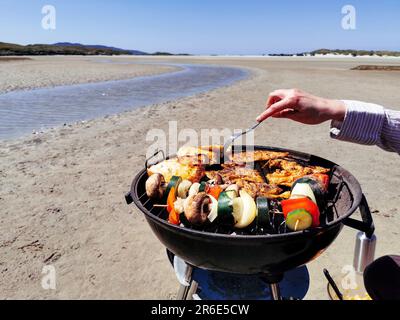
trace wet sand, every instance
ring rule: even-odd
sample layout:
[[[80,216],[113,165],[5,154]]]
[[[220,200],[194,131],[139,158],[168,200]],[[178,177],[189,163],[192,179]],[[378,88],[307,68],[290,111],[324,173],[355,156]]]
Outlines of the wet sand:
[[[98,63],[105,60],[109,60],[109,57],[77,56],[57,56],[53,57],[41,56],[35,56],[28,60],[23,58],[11,58],[3,57],[0,61],[0,93],[18,90],[30,89],[92,82],[98,82],[110,80],[128,79],[139,76],[158,74],[176,69],[168,66],[157,66]],[[123,62],[125,59],[121,58],[117,61]]]
[[[168,120],[178,120],[178,128],[193,128],[198,132],[203,128],[246,128],[262,109],[269,91],[279,88],[298,87],[318,95],[334,98],[363,100],[378,103],[400,110],[400,96],[398,89],[400,73],[380,71],[350,71],[359,64],[386,64],[385,60],[352,59],[258,58],[189,58],[150,58],[149,61],[164,61],[219,64],[240,66],[251,69],[252,77],[234,85],[180,100],[152,106],[114,116],[58,128],[42,134],[0,143],[0,298],[86,298],[117,299],[154,298],[167,299],[174,298],[179,286],[166,257],[165,250],[150,230],[140,212],[133,206],[126,206],[123,195],[129,189],[133,176],[144,166],[145,150],[152,143],[145,141],[148,130],[153,128],[168,129]],[[398,226],[400,222],[398,181],[400,176],[398,155],[385,152],[376,147],[362,146],[331,140],[329,136],[329,124],[308,127],[286,120],[271,119],[256,130],[256,143],[304,151],[329,159],[345,167],[359,179],[374,216],[378,239],[377,255],[400,253]],[[356,231],[346,227],[332,246],[317,259],[308,265],[312,282],[306,299],[327,299],[326,284],[322,271],[325,266],[333,274],[340,273],[342,267],[352,263]],[[57,290],[45,290],[41,288],[42,268],[45,264],[52,264],[56,268]],[[392,58],[387,64],[400,65]]]

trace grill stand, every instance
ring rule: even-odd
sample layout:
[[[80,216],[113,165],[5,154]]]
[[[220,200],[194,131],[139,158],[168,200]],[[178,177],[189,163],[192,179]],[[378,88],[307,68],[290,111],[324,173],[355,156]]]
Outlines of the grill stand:
[[[358,221],[351,218],[347,218],[344,222],[344,224],[352,228],[359,230],[356,236],[356,240],[353,264],[353,266],[356,272],[362,274],[367,266],[374,261],[376,244],[377,239],[374,233],[375,229],[372,216],[365,196],[363,193],[361,202],[359,208],[361,215],[363,221]]]
[[[173,265],[174,270],[179,283],[179,287],[177,295],[177,300],[202,300],[198,294],[198,284],[193,278],[194,268],[188,264],[183,260],[177,256],[173,255],[167,250],[167,253]],[[275,275],[263,275],[261,278],[264,283],[269,287],[272,300],[277,300],[275,301],[284,300],[281,294],[280,283],[283,279],[283,274],[279,274]]]
[[[174,256],[173,262],[173,266],[175,271],[176,276],[180,284],[177,296],[177,300],[192,300],[193,291],[192,284],[195,286],[197,290],[197,285],[195,285],[195,281],[192,280],[192,276],[193,268],[178,257]],[[192,295],[188,293],[192,292]]]
[[[280,292],[280,288],[278,283],[272,283],[274,284],[270,284],[271,295],[272,295],[273,300],[282,300],[281,294]]]

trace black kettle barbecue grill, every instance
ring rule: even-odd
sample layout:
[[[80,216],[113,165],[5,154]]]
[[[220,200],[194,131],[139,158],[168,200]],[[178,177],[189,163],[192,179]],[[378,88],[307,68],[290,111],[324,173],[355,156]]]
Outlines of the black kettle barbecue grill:
[[[271,286],[271,290],[275,299],[279,299],[279,289],[277,285],[283,278],[284,273],[307,263],[319,256],[335,239],[345,225],[362,231],[367,239],[372,238],[374,231],[374,225],[366,199],[356,178],[345,169],[330,161],[310,154],[284,149],[261,146],[233,146],[233,152],[241,151],[249,149],[288,152],[290,158],[305,164],[322,166],[331,169],[327,206],[321,214],[321,224],[318,228],[289,233],[279,228],[275,234],[268,234],[224,233],[218,229],[208,230],[199,230],[173,225],[167,222],[167,213],[165,208],[155,207],[153,201],[147,197],[145,190],[145,182],[148,177],[147,173],[148,159],[146,163],[146,168],[139,172],[133,181],[130,192],[125,196],[128,204],[133,202],[143,213],[153,232],[167,249],[185,262],[189,266],[209,270],[236,274],[249,275],[260,274]],[[361,211],[362,221],[356,220],[350,217],[357,209]],[[363,252],[357,252],[358,260],[364,260]],[[153,157],[160,153],[164,156],[164,152],[158,152]]]

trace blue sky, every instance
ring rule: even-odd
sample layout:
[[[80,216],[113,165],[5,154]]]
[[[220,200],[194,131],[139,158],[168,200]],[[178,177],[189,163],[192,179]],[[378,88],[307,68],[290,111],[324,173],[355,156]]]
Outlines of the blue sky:
[[[301,1],[287,0],[264,1],[260,0],[148,0],[144,1],[112,0],[45,0],[0,0],[0,41],[24,44],[33,43],[52,43],[62,41],[110,45],[130,49],[136,49],[149,52],[160,51],[168,51],[176,53],[211,54],[253,54],[307,51],[320,48],[336,48],[400,50],[400,0],[383,0],[379,1],[367,0],[305,0]],[[56,31],[43,30],[41,26],[41,8],[47,4],[54,5],[57,11]],[[357,30],[342,30],[341,25],[342,14],[340,9],[347,4],[353,5],[357,11]]]

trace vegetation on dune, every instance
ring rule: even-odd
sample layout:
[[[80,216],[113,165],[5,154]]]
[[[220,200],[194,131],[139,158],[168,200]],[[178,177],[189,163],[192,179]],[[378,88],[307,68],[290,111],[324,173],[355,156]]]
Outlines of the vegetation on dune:
[[[14,44],[0,42],[0,56],[11,56],[34,55],[115,55],[132,54],[128,51],[108,49],[104,48],[94,48],[82,46],[63,46],[40,44],[26,45],[26,46]]]
[[[391,56],[400,57],[400,51],[390,51],[380,50],[376,51],[372,50],[359,50],[345,49],[347,50],[339,49],[319,49],[310,52],[306,52],[293,54],[282,53],[276,54],[269,54],[269,56],[304,56],[327,55],[349,55],[354,57],[359,56]]]
[[[338,49],[334,50],[330,49],[321,49],[310,52],[311,55],[318,55],[316,54],[323,55],[331,54],[342,55],[363,56],[398,56],[400,57],[400,52],[398,51],[390,51],[380,50],[376,51],[372,50],[353,50],[349,49],[345,50]]]

